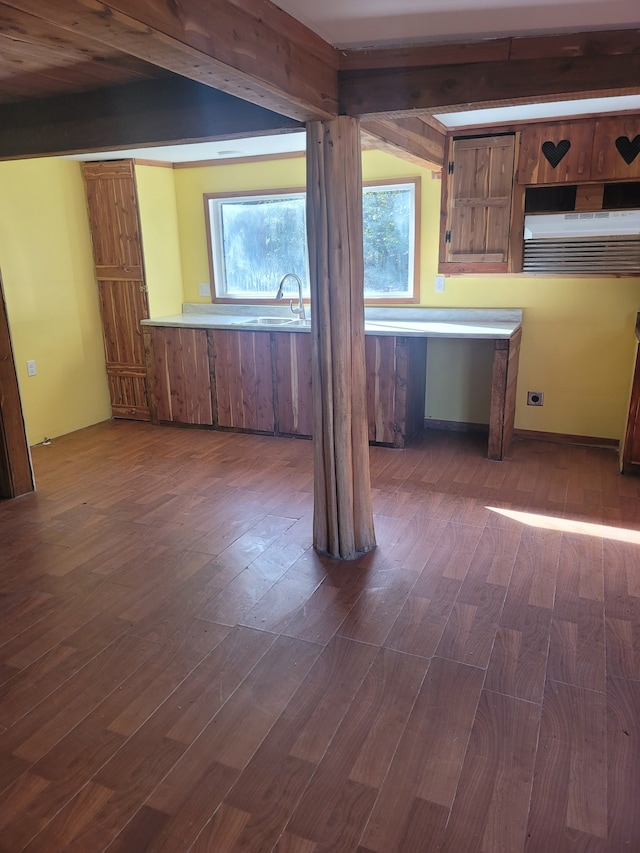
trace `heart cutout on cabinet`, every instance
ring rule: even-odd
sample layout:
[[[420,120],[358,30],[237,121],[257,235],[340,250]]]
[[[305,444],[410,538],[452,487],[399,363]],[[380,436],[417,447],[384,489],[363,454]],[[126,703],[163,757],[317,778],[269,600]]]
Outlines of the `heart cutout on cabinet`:
[[[615,141],[615,145],[619,153],[626,163],[629,166],[640,152],[640,135],[636,135],[634,139],[632,140],[625,136],[618,137]]]
[[[563,139],[556,144],[551,141],[544,142],[541,147],[542,152],[549,163],[554,169],[560,163],[571,147],[571,143],[568,139]]]

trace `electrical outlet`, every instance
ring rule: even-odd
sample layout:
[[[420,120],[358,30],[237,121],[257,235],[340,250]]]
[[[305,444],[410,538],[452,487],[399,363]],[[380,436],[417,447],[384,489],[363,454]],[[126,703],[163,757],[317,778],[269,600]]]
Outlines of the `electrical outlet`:
[[[27,363],[27,372],[28,376],[35,376],[37,372],[36,368],[36,364],[35,360],[28,360]]]
[[[527,406],[543,406],[544,397],[544,393],[540,391],[527,391]]]
[[[211,295],[210,287],[209,283],[198,283],[198,290],[199,296],[204,297],[210,297]]]
[[[441,275],[435,275],[435,283],[434,288],[435,292],[441,293],[445,291],[445,276]]]

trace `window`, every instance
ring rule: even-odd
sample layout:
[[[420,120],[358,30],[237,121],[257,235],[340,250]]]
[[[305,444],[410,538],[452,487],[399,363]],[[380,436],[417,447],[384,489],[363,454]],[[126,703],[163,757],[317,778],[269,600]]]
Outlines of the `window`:
[[[280,280],[287,271],[297,274],[305,285],[305,294],[309,295],[304,191],[285,190],[246,194],[206,194],[205,199],[210,266],[216,300],[261,301],[274,298]],[[364,299],[399,301],[414,301],[417,275],[416,226],[419,183],[415,180],[363,186]]]

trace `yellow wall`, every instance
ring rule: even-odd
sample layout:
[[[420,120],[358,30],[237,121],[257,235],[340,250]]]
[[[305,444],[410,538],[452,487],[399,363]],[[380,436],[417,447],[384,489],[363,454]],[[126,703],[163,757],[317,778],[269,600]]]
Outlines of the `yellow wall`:
[[[180,313],[182,309],[183,295],[181,260],[173,169],[146,165],[136,165],[135,169],[145,269],[150,318]]]
[[[209,298],[199,297],[198,283],[210,283],[203,193],[242,191],[246,190],[278,188],[304,188],[306,181],[305,158],[301,156],[264,162],[260,161],[234,165],[181,168],[174,170],[179,227],[185,302],[211,302]]]
[[[99,314],[80,164],[66,160],[44,159],[0,164],[0,259],[30,442],[35,443],[110,417]],[[519,307],[525,309],[516,419],[516,427],[549,432],[621,439],[630,387],[636,311],[640,308],[640,278],[545,278],[518,276],[448,277],[444,293],[435,293],[441,183],[428,171],[381,152],[364,152],[363,167],[364,180],[420,175],[422,192],[420,288],[420,305],[435,307]],[[301,157],[249,164],[177,169],[137,166],[137,176],[152,317],[178,312],[182,301],[206,301],[198,295],[198,283],[210,281],[202,193],[264,188],[305,186],[305,161]],[[492,350],[486,342],[429,341],[426,417],[438,420],[487,422]],[[544,407],[526,407],[526,390],[544,391]],[[36,359],[38,376],[26,376],[26,359]]]
[[[101,329],[83,182],[79,162],[53,159],[37,159],[25,161],[0,163],[0,262],[29,441],[34,444],[109,418],[110,412]],[[26,366],[27,359],[36,360],[37,376],[28,377]]]
[[[517,428],[557,433],[621,439],[628,404],[636,313],[640,307],[640,278],[545,278],[522,276],[447,277],[444,293],[434,292],[434,277],[437,273],[441,183],[430,171],[381,152],[372,151],[363,153],[363,176],[365,180],[420,175],[422,192],[420,284],[420,305],[427,307],[523,308],[524,316],[516,418]],[[259,163],[174,170],[182,253],[185,302],[207,301],[198,296],[197,284],[209,280],[202,195],[206,192],[305,186],[305,159],[301,158]],[[488,400],[492,351],[486,342],[429,341],[428,354],[426,417],[438,420],[487,422]],[[544,407],[527,407],[526,390],[544,391]]]

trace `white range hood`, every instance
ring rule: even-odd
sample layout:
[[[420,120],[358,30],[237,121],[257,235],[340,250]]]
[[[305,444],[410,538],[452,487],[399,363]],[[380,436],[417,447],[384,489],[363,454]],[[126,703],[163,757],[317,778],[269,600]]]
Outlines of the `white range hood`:
[[[525,215],[523,267],[524,273],[563,275],[640,276],[640,210],[614,210],[616,211],[574,212]]]
[[[524,241],[543,239],[575,239],[585,237],[640,236],[640,210],[614,210],[616,211],[573,212],[546,214],[529,214],[525,216],[524,229]]]

